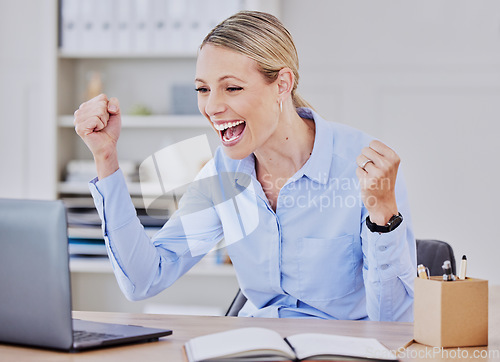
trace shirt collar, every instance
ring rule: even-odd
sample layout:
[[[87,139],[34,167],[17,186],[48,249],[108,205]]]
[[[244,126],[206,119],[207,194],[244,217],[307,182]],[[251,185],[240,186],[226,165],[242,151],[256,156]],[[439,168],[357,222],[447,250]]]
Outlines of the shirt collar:
[[[297,112],[300,117],[310,119],[315,122],[315,138],[313,148],[311,155],[304,165],[289,181],[290,182],[297,180],[304,175],[310,179],[322,184],[328,183],[331,166],[331,159],[333,151],[333,144],[332,140],[333,136],[332,131],[325,120],[315,112],[308,108],[297,108]],[[238,173],[244,173],[256,177],[255,164],[255,158],[254,153],[239,161],[236,170],[236,182],[238,178]]]
[[[239,184],[238,180],[242,175],[240,174],[244,174],[252,176],[256,179],[255,161],[255,157],[253,153],[238,162],[235,172],[235,183],[240,185],[241,186],[247,186],[244,184],[246,184],[245,180],[242,180]],[[245,177],[242,178],[245,179]]]
[[[304,175],[310,179],[322,184],[328,183],[332,161],[333,145],[333,134],[331,129],[325,120],[315,112],[308,108],[297,108],[297,113],[303,118],[312,119],[315,123],[315,138],[313,148],[311,155],[302,168],[297,173],[298,178]]]

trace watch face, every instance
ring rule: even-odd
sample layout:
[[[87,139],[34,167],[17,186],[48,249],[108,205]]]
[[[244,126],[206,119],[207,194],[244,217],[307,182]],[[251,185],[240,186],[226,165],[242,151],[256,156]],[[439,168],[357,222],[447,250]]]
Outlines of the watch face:
[[[403,219],[400,213],[399,215],[394,215],[390,220],[387,225],[388,231],[392,231],[393,230],[398,226],[400,225]]]

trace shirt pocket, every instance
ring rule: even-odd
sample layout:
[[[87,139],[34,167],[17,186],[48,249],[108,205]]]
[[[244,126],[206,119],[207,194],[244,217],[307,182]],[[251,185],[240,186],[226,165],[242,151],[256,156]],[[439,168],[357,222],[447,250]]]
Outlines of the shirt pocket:
[[[299,240],[298,247],[299,291],[300,296],[299,299],[305,302],[316,302],[334,300],[345,296],[355,291],[356,267],[354,252],[354,239],[353,235],[345,235],[343,236],[329,239],[311,238],[306,237]]]

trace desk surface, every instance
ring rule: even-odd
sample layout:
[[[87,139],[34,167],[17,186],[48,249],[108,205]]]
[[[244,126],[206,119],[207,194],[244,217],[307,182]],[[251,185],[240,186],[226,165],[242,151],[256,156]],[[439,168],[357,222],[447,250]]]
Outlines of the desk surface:
[[[172,329],[175,333],[156,342],[104,349],[74,354],[4,345],[0,345],[0,361],[103,361],[109,362],[118,361],[186,361],[182,347],[185,342],[193,337],[226,330],[251,326],[270,328],[285,336],[297,333],[314,332],[376,338],[392,350],[396,351],[413,339],[413,323],[350,321],[244,318],[230,317],[210,317],[136,314],[89,312],[74,312],[74,317],[97,321],[126,324],[132,324]],[[403,361],[430,360],[436,361],[445,360],[460,360],[460,356],[473,361],[474,353],[483,360],[500,360],[500,287],[490,287],[489,316],[489,346],[476,348],[438,350],[414,343],[397,356]]]

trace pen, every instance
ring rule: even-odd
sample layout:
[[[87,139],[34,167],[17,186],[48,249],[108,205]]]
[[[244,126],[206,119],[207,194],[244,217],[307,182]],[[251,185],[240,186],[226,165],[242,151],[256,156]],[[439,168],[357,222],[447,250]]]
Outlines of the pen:
[[[459,279],[466,279],[467,259],[466,255],[463,255],[461,263],[460,271],[459,275]]]
[[[429,279],[429,276],[427,272],[428,268],[426,268],[423,264],[419,264],[417,268],[419,278],[425,279]]]
[[[449,260],[445,260],[443,265],[442,268],[444,273],[443,274],[443,280],[446,281],[453,281],[455,280],[455,276],[452,273],[451,267],[451,263]]]

